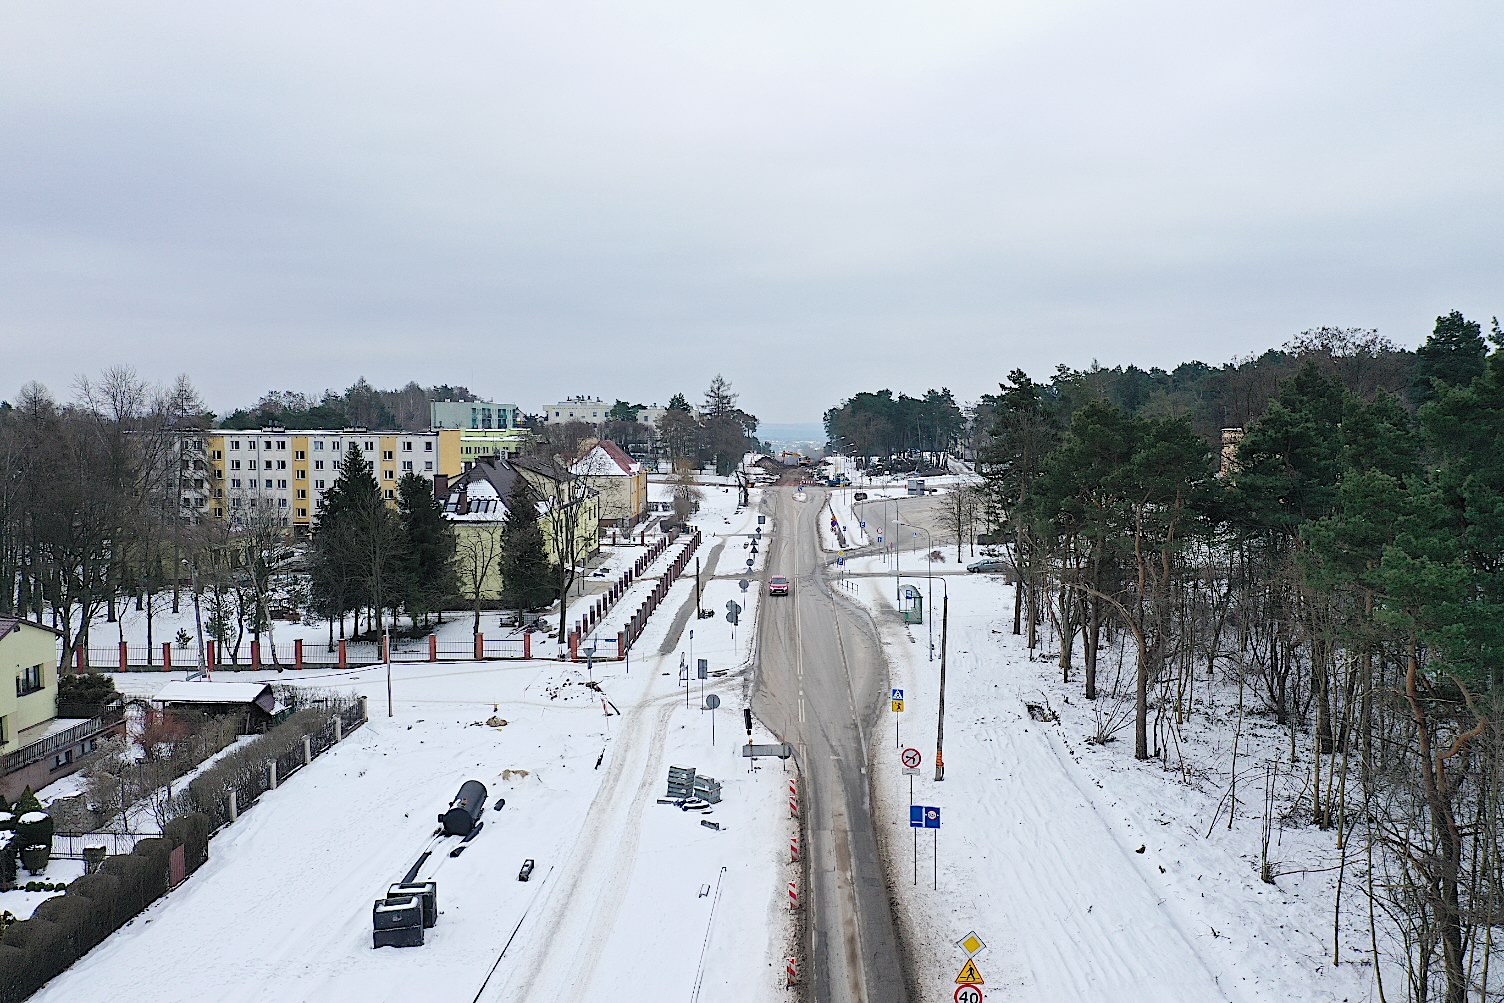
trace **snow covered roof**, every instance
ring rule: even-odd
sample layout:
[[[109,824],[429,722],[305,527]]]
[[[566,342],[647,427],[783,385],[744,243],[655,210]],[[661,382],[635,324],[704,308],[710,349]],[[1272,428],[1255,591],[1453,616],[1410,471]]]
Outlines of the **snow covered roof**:
[[[258,682],[218,682],[206,680],[170,682],[159,690],[154,698],[159,703],[200,703],[221,704],[258,702],[263,695],[270,696],[270,684]]]
[[[571,472],[583,476],[635,476],[642,472],[642,465],[631,458],[616,444],[608,440],[601,440],[582,457],[571,466]]]

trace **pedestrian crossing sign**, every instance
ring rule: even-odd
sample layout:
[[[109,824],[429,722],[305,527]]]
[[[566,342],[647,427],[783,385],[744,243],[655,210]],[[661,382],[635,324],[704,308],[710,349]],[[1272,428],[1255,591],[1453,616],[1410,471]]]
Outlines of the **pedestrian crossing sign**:
[[[980,972],[972,959],[968,958],[960,973],[955,980],[957,984],[984,984],[984,980]]]

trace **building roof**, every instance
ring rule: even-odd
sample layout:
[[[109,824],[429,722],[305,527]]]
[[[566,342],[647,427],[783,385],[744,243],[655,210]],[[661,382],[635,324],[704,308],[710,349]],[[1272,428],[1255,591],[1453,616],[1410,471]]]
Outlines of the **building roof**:
[[[262,682],[217,682],[208,680],[173,681],[162,687],[153,698],[156,702],[169,703],[242,704],[259,703],[262,697],[271,697],[270,685]]]
[[[23,625],[45,631],[57,636],[62,636],[60,631],[37,622],[16,617],[0,616],[0,639],[2,639]]]
[[[641,464],[631,458],[615,443],[609,440],[600,440],[570,467],[573,473],[584,476],[635,476],[643,471]]]

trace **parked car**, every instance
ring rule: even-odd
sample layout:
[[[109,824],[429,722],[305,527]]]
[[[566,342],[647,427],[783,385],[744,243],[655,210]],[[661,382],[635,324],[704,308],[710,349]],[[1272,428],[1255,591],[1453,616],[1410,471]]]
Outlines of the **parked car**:
[[[535,862],[533,858],[527,858],[523,863],[519,872],[518,880],[524,882],[528,881],[535,866]]]
[[[864,501],[868,499],[868,493],[861,491],[853,492],[853,501]]]
[[[790,583],[787,577],[779,575],[770,577],[768,585],[768,591],[769,595],[788,595],[790,591]]]
[[[971,573],[1008,573],[1012,571],[1011,563],[1005,560],[993,558],[980,560],[966,566],[966,570]]]

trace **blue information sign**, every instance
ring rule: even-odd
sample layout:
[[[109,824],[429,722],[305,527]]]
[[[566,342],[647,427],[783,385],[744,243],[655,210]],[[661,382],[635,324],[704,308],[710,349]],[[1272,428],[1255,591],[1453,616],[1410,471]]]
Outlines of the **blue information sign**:
[[[893,700],[900,701],[904,699],[904,690],[896,688],[891,690],[891,699]]]
[[[925,810],[923,806],[915,805],[911,805],[909,823],[912,828],[920,828],[924,826],[923,813]]]
[[[940,808],[933,806],[927,806],[923,808],[923,827],[937,829],[941,827],[940,812]]]

